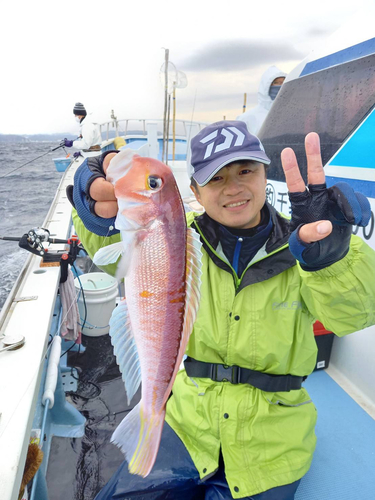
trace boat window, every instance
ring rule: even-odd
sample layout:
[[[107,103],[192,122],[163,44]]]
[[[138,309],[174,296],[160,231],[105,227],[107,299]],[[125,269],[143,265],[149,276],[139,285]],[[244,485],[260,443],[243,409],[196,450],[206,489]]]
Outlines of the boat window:
[[[375,102],[375,54],[323,70],[291,81],[284,84],[259,133],[260,138],[271,161],[267,176],[271,180],[285,181],[280,159],[280,153],[284,147],[292,147],[296,153],[299,165],[303,176],[306,182],[306,161],[304,149],[304,138],[308,132],[315,131],[320,135],[322,151],[323,165],[327,163],[337,151],[345,140],[361,122],[374,106]]]

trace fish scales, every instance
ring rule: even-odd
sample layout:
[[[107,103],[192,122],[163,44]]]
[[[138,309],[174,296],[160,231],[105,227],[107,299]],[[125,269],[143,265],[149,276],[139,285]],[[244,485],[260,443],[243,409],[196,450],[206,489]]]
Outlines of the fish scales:
[[[131,272],[126,278],[126,291],[128,307],[140,360],[142,376],[142,397],[145,412],[153,411],[160,412],[161,408],[158,404],[162,402],[172,374],[180,345],[183,320],[183,311],[182,306],[185,300],[185,248],[179,243],[185,239],[186,230],[176,235],[176,245],[168,237],[168,227],[160,225],[157,229],[151,230],[149,235],[143,240],[134,256],[134,260]],[[182,302],[172,302],[177,296]],[[157,400],[153,397],[155,389],[158,395]],[[183,219],[180,228],[185,228]],[[147,294],[142,293],[147,290]]]

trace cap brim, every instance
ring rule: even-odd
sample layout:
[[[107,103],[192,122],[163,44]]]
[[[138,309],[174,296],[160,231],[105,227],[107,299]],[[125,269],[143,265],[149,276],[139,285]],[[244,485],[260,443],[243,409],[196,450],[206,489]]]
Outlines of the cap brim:
[[[255,153],[253,152],[248,152],[238,152],[223,156],[213,161],[198,171],[193,174],[193,178],[195,179],[199,186],[203,186],[207,184],[216,173],[222,168],[228,164],[236,161],[243,160],[251,160],[259,162],[268,165],[271,163],[265,152],[261,151]]]

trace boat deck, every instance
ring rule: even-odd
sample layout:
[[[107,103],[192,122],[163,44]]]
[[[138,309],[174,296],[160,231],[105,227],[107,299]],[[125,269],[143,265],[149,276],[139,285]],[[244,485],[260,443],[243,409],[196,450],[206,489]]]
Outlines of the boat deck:
[[[316,450],[311,468],[302,481],[296,496],[296,500],[350,500],[354,499],[371,500],[375,499],[375,420],[366,412],[324,371],[316,371],[306,381],[305,386],[312,398],[318,411],[318,418],[316,432],[318,440]]]
[[[84,352],[67,352],[67,365],[77,369],[79,378],[76,391],[66,393],[67,399],[86,419],[85,435],[81,438],[52,437],[47,473],[47,485],[50,500],[92,500],[98,492],[110,478],[124,459],[122,452],[110,442],[111,435],[129,410],[140,400],[140,390],[132,402],[131,408],[128,407],[124,384],[114,357],[109,335],[105,335],[98,337],[88,337],[83,335]]]
[[[68,365],[77,367],[80,373],[77,390],[68,394],[68,399],[87,419],[84,438],[67,438],[53,437],[47,474],[48,489],[51,500],[64,500],[68,498],[76,500],[91,500],[117,469],[123,460],[123,454],[110,441],[111,434],[129,409],[127,405],[123,383],[112,353],[109,336],[87,338],[85,353],[68,352]],[[365,500],[373,500],[375,489],[375,423],[371,416],[367,413],[324,371],[317,371],[310,376],[305,384],[318,410],[318,422],[316,430],[318,443],[311,469],[302,481],[295,500],[351,500],[356,497]],[[133,401],[132,406],[139,400],[139,392]]]

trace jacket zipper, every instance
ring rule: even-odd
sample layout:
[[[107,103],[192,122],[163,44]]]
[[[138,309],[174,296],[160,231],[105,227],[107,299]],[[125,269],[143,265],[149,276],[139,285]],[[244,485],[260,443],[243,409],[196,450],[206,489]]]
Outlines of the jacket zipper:
[[[229,263],[223,260],[221,257],[206,239],[199,227],[197,223],[194,220],[194,224],[200,235],[206,244],[215,255],[219,259],[230,267],[234,276],[236,283],[236,290],[240,285],[243,277],[246,271],[254,264],[263,260],[284,249],[288,247],[288,243],[278,248],[272,252],[261,258],[255,261],[251,262],[245,269],[240,277],[238,277],[237,273],[233,266]],[[237,265],[238,266],[239,253],[240,249],[238,250]],[[237,243],[235,251],[236,253],[237,247]],[[242,241],[241,244],[242,246]]]

